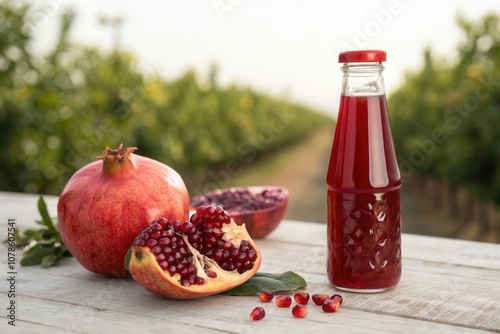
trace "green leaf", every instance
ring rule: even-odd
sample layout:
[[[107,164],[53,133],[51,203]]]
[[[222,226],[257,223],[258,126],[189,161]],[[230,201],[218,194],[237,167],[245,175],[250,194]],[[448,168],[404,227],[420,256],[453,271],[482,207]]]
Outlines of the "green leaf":
[[[57,234],[57,232],[54,226],[51,218],[48,212],[46,204],[42,196],[40,196],[38,202],[38,209],[40,214],[42,218],[41,224],[47,227],[48,231],[52,233],[53,235]]]
[[[247,281],[239,286],[225,292],[225,294],[237,296],[246,296],[258,294],[263,290],[267,290],[272,292],[285,291],[290,291],[306,287],[307,284],[304,278],[294,272],[289,271],[280,274],[266,273],[257,273]]]
[[[54,266],[56,263],[57,265],[58,260],[57,256],[52,253],[43,257],[41,263],[42,267],[47,267]]]
[[[47,247],[42,245],[36,245],[27,252],[21,261],[21,265],[24,266],[28,266],[41,264],[44,257],[50,254],[52,254],[53,250],[51,247]]]

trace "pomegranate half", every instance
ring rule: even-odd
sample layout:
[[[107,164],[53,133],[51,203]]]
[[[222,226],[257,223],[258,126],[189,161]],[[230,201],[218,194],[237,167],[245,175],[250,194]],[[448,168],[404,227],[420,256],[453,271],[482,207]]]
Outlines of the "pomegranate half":
[[[152,159],[133,154],[135,147],[124,148],[121,144],[115,151],[108,147],[98,158],[102,161],[95,161],[83,167],[74,174],[65,186],[58,200],[58,215],[59,229],[63,243],[80,264],[90,271],[100,274],[114,276],[129,276],[123,265],[124,257],[135,238],[154,218],[165,217],[172,220],[186,220],[189,215],[189,195],[183,180],[176,171],[164,164]]]
[[[225,291],[244,283],[256,273],[261,263],[261,253],[248,234],[244,225],[238,226],[221,207],[208,206],[198,208],[189,221],[183,222],[178,220],[173,221],[163,218],[155,220],[136,238],[125,260],[125,264],[135,281],[151,292],[168,298],[181,299],[188,299],[211,295]]]
[[[208,205],[218,205],[224,208],[239,226],[244,224],[252,238],[263,238],[276,229],[285,216],[287,211],[289,194],[288,190],[282,187],[276,186],[252,186],[248,187],[233,187],[215,190],[193,198],[190,203],[195,208]]]

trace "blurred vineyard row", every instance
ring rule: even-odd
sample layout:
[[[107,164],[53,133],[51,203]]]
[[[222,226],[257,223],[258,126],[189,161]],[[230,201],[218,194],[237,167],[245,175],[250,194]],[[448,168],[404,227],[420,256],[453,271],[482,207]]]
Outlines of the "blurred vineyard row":
[[[217,80],[217,68],[214,64],[207,76],[200,76],[190,69],[177,79],[168,80],[155,73],[144,73],[139,70],[134,55],[120,49],[107,52],[73,43],[68,36],[75,15],[68,11],[62,15],[58,41],[52,51],[42,57],[36,56],[30,51],[31,33],[37,26],[33,19],[33,8],[7,1],[0,4],[0,123],[1,157],[0,190],[58,194],[69,177],[80,167],[94,160],[106,146],[117,147],[120,143],[140,148],[136,153],[162,161],[177,170],[194,192],[206,191],[208,186],[223,187],[230,177],[239,173],[244,166],[306,135],[317,126],[326,122],[331,124],[332,120],[305,107],[243,87],[234,86],[222,87]]]
[[[424,66],[418,70],[407,74],[405,83],[389,97],[389,101],[393,133],[400,167],[403,177],[408,178],[417,173],[421,176],[444,181],[449,185],[450,196],[456,196],[458,188],[465,188],[477,200],[493,202],[500,204],[500,18],[492,13],[475,22],[459,17],[458,22],[464,34],[463,42],[459,45],[454,53],[444,57],[433,55],[429,49],[424,53]],[[465,210],[472,210],[466,206]]]

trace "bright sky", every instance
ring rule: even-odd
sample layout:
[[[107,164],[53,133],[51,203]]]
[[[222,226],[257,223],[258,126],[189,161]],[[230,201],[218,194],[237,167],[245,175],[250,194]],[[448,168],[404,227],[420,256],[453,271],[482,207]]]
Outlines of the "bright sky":
[[[190,66],[205,76],[211,63],[218,63],[220,70],[220,80],[223,84],[236,83],[276,95],[283,95],[332,115],[336,115],[339,101],[341,74],[337,61],[338,53],[347,49],[385,49],[388,53],[385,74],[387,93],[398,86],[407,70],[416,69],[421,65],[423,49],[430,45],[435,53],[453,59],[456,46],[463,38],[456,22],[457,13],[462,12],[467,18],[476,20],[489,11],[500,13],[500,3],[496,0],[419,0],[358,1],[280,0],[191,0],[187,1],[149,0],[142,1],[96,0],[32,0],[37,6],[48,5],[44,15],[38,13],[35,33],[37,50],[43,52],[55,41],[57,30],[57,19],[66,7],[72,7],[78,15],[73,31],[75,41],[108,49],[113,45],[113,30],[98,24],[98,16],[123,17],[123,23],[120,32],[120,45],[137,55],[145,72],[158,71],[168,79],[176,78]]]

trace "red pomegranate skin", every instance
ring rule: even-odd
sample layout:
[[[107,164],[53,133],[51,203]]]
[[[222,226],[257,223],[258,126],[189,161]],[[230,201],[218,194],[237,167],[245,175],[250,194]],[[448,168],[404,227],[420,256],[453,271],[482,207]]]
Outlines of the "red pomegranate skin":
[[[58,202],[58,213],[59,229],[63,243],[82,266],[94,273],[116,277],[129,275],[124,266],[125,255],[137,235],[155,219],[162,217],[172,220],[187,221],[189,213],[189,195],[185,185],[179,174],[171,168],[155,160],[128,152],[123,155],[121,161],[106,161],[105,153],[101,157],[105,161],[96,161],[85,166],[76,172],[64,187]]]

